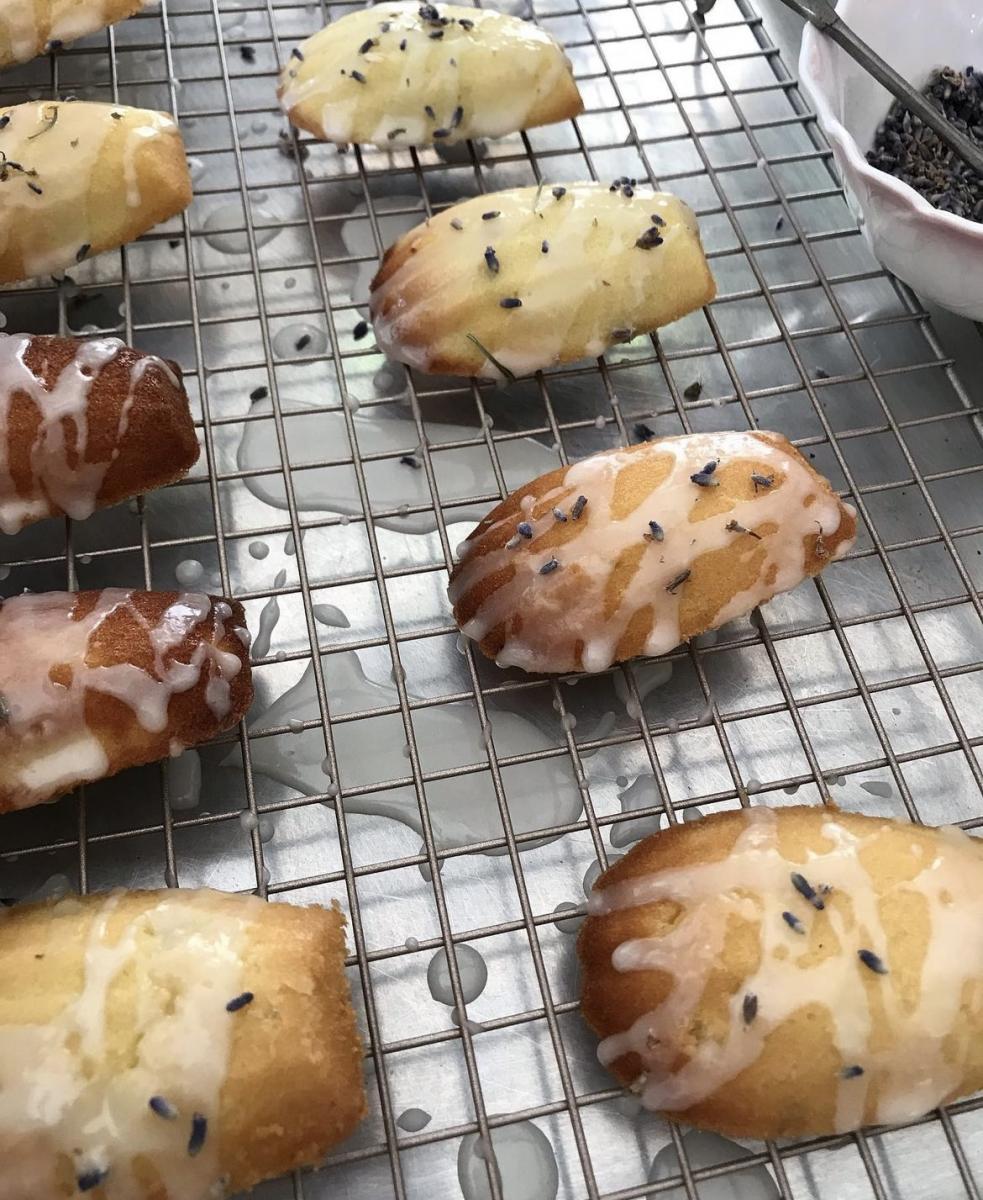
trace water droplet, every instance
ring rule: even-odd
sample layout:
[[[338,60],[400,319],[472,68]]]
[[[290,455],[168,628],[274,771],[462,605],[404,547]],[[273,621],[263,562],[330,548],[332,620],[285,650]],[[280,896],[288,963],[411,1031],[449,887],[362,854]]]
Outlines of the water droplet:
[[[274,657],[275,661],[281,663],[286,661],[287,655],[284,650],[278,650],[273,657]]]
[[[461,943],[455,946],[454,951],[461,983],[462,1000],[466,1004],[471,1003],[480,996],[486,986],[488,974],[486,963],[480,953],[470,945]],[[427,977],[429,989],[434,999],[448,1006],[454,1005],[447,954],[443,948],[435,953],[428,966]]]
[[[783,788],[784,793],[791,796],[796,794],[799,789],[799,784],[793,784]]]
[[[555,922],[557,929],[564,933],[573,935],[577,934],[585,918],[582,914],[558,918]],[[556,916],[561,913],[572,912],[576,914],[577,906],[571,902],[565,901],[560,903],[554,908],[552,915]]]
[[[165,768],[169,803],[172,811],[178,812],[194,809],[200,802],[202,775],[200,756],[196,750],[191,749],[167,761]]]
[[[571,713],[565,713],[561,718],[561,722],[560,723],[563,730],[569,732],[575,730],[577,723],[577,719],[575,715]]]
[[[418,950],[420,946],[420,941],[416,938],[411,936],[406,938],[404,944],[407,950],[414,951]]]
[[[266,844],[272,841],[275,835],[276,828],[273,819],[267,816],[259,818],[259,827],[258,825],[260,840],[262,843]]]
[[[410,1108],[401,1113],[396,1119],[397,1126],[405,1132],[414,1133],[421,1131],[429,1124],[432,1119],[431,1115],[422,1109]]]
[[[411,758],[411,749],[408,743],[404,743],[402,747],[402,754],[404,758],[409,759]]]
[[[274,354],[280,358],[312,357],[324,353],[327,347],[327,337],[324,331],[316,325],[300,322],[295,322],[283,327],[273,337],[272,346]]]
[[[248,833],[250,833],[258,828],[259,821],[257,816],[252,811],[246,810],[239,814],[239,823],[242,829]]]
[[[266,122],[260,119],[254,119],[250,126],[251,132],[257,135],[263,134],[268,130],[268,126]]]
[[[684,810],[682,814],[682,818],[683,822],[690,822],[699,821],[704,815],[702,811],[699,807],[692,807]]]
[[[350,628],[350,622],[346,615],[341,609],[334,605],[326,603],[320,603],[312,606],[312,611],[316,620],[323,625],[340,628]]]
[[[597,880],[606,868],[601,865],[599,861],[595,861],[588,868],[584,876],[583,883],[583,889],[585,897],[589,898],[592,890]],[[624,855],[618,854],[610,854],[607,856],[609,866],[620,859]]]
[[[698,1191],[701,1200],[778,1200],[779,1191],[767,1167],[761,1165],[701,1182]],[[754,1152],[718,1134],[699,1131],[691,1131],[683,1135],[683,1145],[686,1158],[692,1168],[699,1169],[749,1157]],[[649,1182],[660,1182],[681,1174],[678,1155],[671,1143],[662,1148],[653,1161],[648,1177]],[[660,1200],[685,1200],[685,1188],[682,1184],[678,1187],[659,1193]]]
[[[5,314],[0,310],[0,330],[6,328],[7,322],[7,318]]]
[[[882,798],[891,798],[894,794],[893,785],[889,782],[873,780],[864,782],[860,785],[865,791],[874,796]]]
[[[331,780],[332,775],[330,759],[325,756],[321,763],[321,771],[328,780]]]
[[[83,565],[90,565],[92,561],[92,557],[91,554],[83,554],[78,556],[78,562]]]
[[[5,564],[0,564],[0,582],[5,581],[11,575],[11,568]]]
[[[190,176],[193,182],[199,181],[205,170],[205,164],[201,159],[189,156],[187,159],[188,168]]]
[[[288,556],[296,556],[296,542],[292,531],[285,536],[283,551]]]
[[[594,421],[595,428],[599,430],[603,430],[606,425],[606,419],[604,415],[598,415]]]
[[[288,727],[291,733],[295,734],[299,734],[303,732],[305,727],[303,720],[296,718],[291,718],[288,723]]]
[[[204,573],[204,568],[201,562],[190,558],[179,563],[175,569],[175,578],[182,587],[191,587],[201,579]]]
[[[269,555],[270,549],[266,542],[258,540],[250,543],[248,549],[251,556],[257,560],[263,560]]]
[[[287,290],[293,290],[296,286],[296,280],[293,276],[289,276],[284,279],[283,287]]]
[[[211,211],[205,221],[203,227],[207,244],[218,252],[232,254],[249,254],[250,247],[242,204],[236,201],[222,204]],[[257,249],[265,246],[278,236],[280,228],[275,217],[261,208],[252,210],[253,231]]]
[[[548,1138],[537,1125],[528,1120],[490,1130],[491,1146],[484,1144],[477,1133],[463,1137],[458,1154],[458,1178],[464,1200],[491,1200],[487,1162],[492,1160],[499,1176],[503,1200],[555,1200],[559,1187],[559,1173],[554,1150]]]

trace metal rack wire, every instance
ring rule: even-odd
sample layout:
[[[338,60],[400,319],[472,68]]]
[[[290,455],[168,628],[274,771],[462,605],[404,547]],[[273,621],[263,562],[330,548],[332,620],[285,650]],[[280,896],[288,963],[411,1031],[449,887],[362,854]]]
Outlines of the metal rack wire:
[[[593,1041],[577,1020],[571,925],[583,910],[582,876],[654,824],[741,803],[824,802],[974,828],[983,820],[980,703],[983,424],[917,301],[866,254],[811,114],[747,0],[721,0],[704,20],[676,0],[536,0],[536,17],[567,45],[588,109],[578,121],[459,151],[389,154],[298,143],[275,114],[274,75],[293,45],[346,5],[164,0],[164,8],[0,80],[0,103],[72,93],[175,110],[196,166],[196,202],[186,217],[59,283],[25,286],[0,295],[9,330],[108,332],[182,362],[198,411],[204,468],[184,484],[78,526],[38,527],[0,545],[3,589],[173,584],[175,564],[195,554],[211,586],[244,600],[254,629],[264,611],[276,638],[255,661],[259,698],[268,710],[309,671],[310,704],[302,717],[242,726],[237,739],[204,753],[207,809],[178,807],[167,769],[136,771],[47,809],[4,818],[0,847],[2,894],[21,896],[58,871],[75,886],[212,884],[300,902],[339,899],[350,918],[352,980],[364,1019],[372,1112],[363,1129],[322,1168],[261,1190],[270,1197],[459,1195],[460,1156],[479,1153],[477,1195],[511,1198],[502,1132],[534,1125],[549,1140],[560,1197],[700,1196],[701,1183],[723,1178],[787,1197],[977,1197],[983,1150],[980,1098],[966,1099],[901,1130],[729,1149],[709,1160],[672,1125],[636,1114],[593,1062]],[[758,616],[668,656],[671,679],[636,664],[575,684],[496,671],[457,640],[442,593],[458,527],[517,484],[517,451],[534,443],[558,463],[648,434],[753,425],[785,431],[859,508],[863,533],[851,558]],[[516,183],[632,175],[678,192],[696,208],[721,294],[711,308],[594,365],[558,370],[508,389],[401,375],[351,335],[364,301],[365,270],[395,233],[456,198]],[[256,769],[264,750],[297,736],[323,738],[324,784],[299,789]],[[498,821],[471,835],[448,837],[438,788],[483,791]],[[477,748],[438,762],[418,728],[440,715],[473,719]],[[538,823],[528,810],[521,771],[550,770],[577,804]],[[399,770],[353,770],[349,737],[365,746],[405,738]],[[412,451],[422,480],[409,503],[379,486]],[[489,960],[488,984],[474,997],[452,949],[468,944]],[[355,654],[379,699],[346,705],[339,680]],[[344,470],[347,504],[311,505],[308,484]],[[331,419],[338,447],[305,447],[296,419]],[[427,969],[445,951],[450,1005],[425,995]],[[365,422],[398,420],[401,444],[370,450]],[[448,465],[481,458],[472,489],[448,488]],[[399,1113],[413,1100],[435,1110],[427,1126],[409,1130]],[[539,730],[533,749],[510,742],[511,715]],[[378,815],[384,800],[414,798],[401,826]],[[342,600],[352,624],[320,621],[318,603]],[[267,455],[260,465],[243,465],[237,450],[245,432]],[[249,485],[282,488],[278,506],[259,503]],[[646,804],[626,799],[629,775],[647,781]],[[647,1183],[650,1161],[672,1150],[669,1172]],[[274,581],[267,540],[284,539]]]

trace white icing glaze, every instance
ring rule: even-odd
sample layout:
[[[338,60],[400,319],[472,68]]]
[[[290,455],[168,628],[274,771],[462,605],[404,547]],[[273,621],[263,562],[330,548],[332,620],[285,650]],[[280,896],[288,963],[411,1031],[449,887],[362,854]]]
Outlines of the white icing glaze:
[[[55,42],[68,43],[116,22],[144,7],[148,0],[39,0],[4,0],[0,7],[0,64],[26,61],[43,52],[48,45]]]
[[[12,534],[40,518],[63,513],[75,519],[85,519],[94,512],[105,476],[126,435],[137,388],[150,368],[160,372],[175,388],[182,385],[166,362],[149,354],[138,359],[131,369],[128,393],[121,410],[110,458],[95,462],[88,461],[88,396],[103,367],[117,357],[124,344],[116,337],[79,342],[75,357],[65,366],[50,389],[26,364],[25,357],[32,340],[29,335],[0,335],[0,532]],[[29,451],[32,473],[31,488],[26,495],[16,489],[10,466],[15,450],[10,417],[14,396],[19,393],[29,397],[41,418]]]
[[[223,719],[231,709],[230,684],[242,668],[239,657],[219,648],[225,634],[225,622],[207,595],[182,593],[165,610],[157,624],[150,624],[133,602],[134,592],[111,588],[101,592],[91,612],[80,619],[72,619],[78,597],[70,593],[27,594],[0,604],[0,695],[5,719],[0,723],[0,761],[0,789],[11,791],[15,806],[26,807],[80,781],[102,777],[109,766],[106,751],[86,725],[85,698],[90,690],[115,697],[128,707],[141,727],[152,733],[165,730],[171,698],[196,686],[206,673],[205,703],[218,721]],[[90,645],[106,620],[122,611],[144,631],[153,657],[152,673],[129,662],[106,666],[90,666],[87,658]],[[212,620],[215,628],[199,642],[185,663],[172,656],[196,626]]]
[[[457,372],[501,379],[492,357],[514,374],[525,375],[555,363],[599,355],[611,344],[665,325],[713,298],[714,290],[692,211],[675,196],[644,189],[612,190],[608,185],[586,182],[540,188],[527,187],[483,195],[452,206],[403,236],[397,247],[415,246],[393,271],[384,263],[371,295],[371,311],[378,345],[386,354],[421,371],[446,370],[449,357]],[[655,227],[663,243],[645,249],[635,244]],[[502,308],[502,299],[521,299],[521,307]],[[495,269],[485,260],[488,247],[495,251]],[[490,353],[491,359],[468,338],[469,333]]]
[[[653,605],[656,614],[643,652],[650,655],[664,654],[680,642],[680,608],[687,584],[699,581],[699,558],[743,538],[749,553],[763,553],[751,588],[736,593],[715,612],[710,628],[719,626],[801,581],[807,568],[805,538],[821,530],[828,538],[837,530],[845,509],[816,473],[784,447],[750,432],[724,432],[662,439],[629,449],[594,455],[568,467],[559,484],[536,501],[530,492],[522,497],[521,510],[532,529],[532,538],[519,537],[514,512],[481,526],[466,543],[448,592],[454,605],[494,573],[514,565],[515,575],[488,595],[462,629],[466,636],[479,641],[516,613],[522,616],[522,629],[509,633],[496,661],[501,665],[546,672],[573,669],[574,663],[556,665],[555,642],[583,640],[582,667],[591,673],[605,669],[615,661],[619,642],[637,611]],[[640,456],[669,456],[669,474],[631,512],[619,518],[612,513],[621,472],[638,466]],[[738,458],[747,477],[746,499],[737,501],[725,511],[703,518],[703,506],[714,501],[717,489],[698,486],[690,477],[714,459],[721,474]],[[621,591],[617,607],[607,620],[603,615],[607,583],[622,555],[643,543],[652,520],[664,528],[663,541],[649,540],[637,569]],[[555,505],[568,516],[562,531],[566,540],[554,548],[540,549],[538,539],[556,529]],[[771,487],[752,487],[751,472],[774,478]],[[588,500],[578,520],[569,515],[580,494]],[[732,521],[760,535],[759,539],[726,528]],[[694,573],[671,592],[667,588],[686,570]],[[545,576],[540,568],[553,557],[561,564]],[[500,547],[477,553],[487,540],[495,539]],[[840,543],[834,556],[846,554],[853,540]],[[577,570],[577,587],[569,585],[570,571]],[[534,505],[543,515],[532,517]]]
[[[234,1017],[225,1005],[243,991],[242,958],[246,934],[258,901],[243,897],[240,915],[216,906],[207,893],[175,892],[149,897],[147,907],[110,935],[121,896],[111,894],[99,907],[89,931],[82,964],[81,985],[54,1019],[41,1024],[0,1024],[0,1195],[5,1200],[33,1200],[63,1194],[59,1181],[66,1162],[78,1177],[92,1170],[109,1170],[99,1194],[110,1200],[142,1200],[149,1192],[134,1168],[138,1156],[158,1172],[168,1200],[199,1200],[223,1194],[219,1161],[220,1123],[219,1098],[228,1070]],[[201,1113],[209,1121],[204,1144],[197,1156],[186,1153],[193,1113]],[[163,1119],[148,1108],[152,1096],[163,1096],[179,1112],[175,1120]],[[51,921],[74,919],[80,910],[77,900],[64,900],[51,910]],[[132,996],[123,1015],[114,985],[125,971]],[[121,1016],[132,1021],[125,1058],[111,1042],[121,1034]]]
[[[302,60],[292,56],[280,77],[280,103],[288,115],[300,105],[305,126],[316,120],[325,139],[340,142],[369,142],[387,148],[432,144],[434,131],[444,130],[443,145],[474,137],[498,137],[541,122],[538,112],[563,87],[576,97],[568,61],[556,41],[533,24],[498,12],[442,3],[437,8],[446,25],[429,23],[420,16],[420,2],[383,4],[345,15],[301,44]],[[364,84],[351,75],[352,69],[364,76]],[[376,45],[359,52],[371,38]],[[463,113],[455,123],[455,112],[460,105]]]
[[[122,154],[122,187],[119,194],[129,208],[138,209],[143,203],[135,161],[141,146],[164,135],[176,135],[176,124],[169,114],[123,106],[76,101],[48,102],[36,101],[0,110],[0,121],[7,118],[0,135],[0,211],[0,257],[17,245],[24,245],[24,278],[56,273],[76,263],[83,244],[97,240],[93,228],[104,230],[107,224],[102,208],[116,202],[116,191],[99,174],[104,162],[111,170],[113,156]],[[122,146],[109,155],[110,143],[117,144],[122,138]],[[131,218],[125,213],[120,221],[125,228]],[[4,161],[20,166],[4,170]]]
[[[834,1029],[835,1046],[844,1067],[861,1066],[863,1074],[839,1078],[835,1125],[839,1133],[861,1125],[868,1094],[876,1095],[876,1121],[887,1124],[914,1119],[957,1092],[963,1082],[963,1065],[945,1041],[958,1027],[965,986],[983,978],[979,931],[983,913],[983,865],[978,844],[967,838],[920,853],[920,870],[911,880],[884,881],[871,874],[862,856],[887,823],[873,822],[866,837],[848,829],[831,813],[821,813],[821,831],[830,848],[811,852],[804,863],[791,861],[778,849],[780,810],[748,809],[745,828],[726,859],[642,875],[593,892],[587,910],[597,916],[666,899],[684,907],[665,936],[630,940],[616,947],[611,963],[617,971],[660,970],[672,976],[672,990],[659,1007],[601,1043],[598,1056],[605,1065],[634,1050],[646,1067],[637,1089],[644,1106],[662,1111],[682,1111],[714,1094],[757,1060],[770,1032],[807,1004],[824,1005]],[[695,1014],[723,948],[729,913],[759,923],[760,965],[731,996],[729,1029],[724,1040],[703,1039],[682,1067],[672,1070],[681,1035]],[[918,979],[916,1004],[908,1002],[891,972],[891,957],[881,913],[886,897],[902,894],[920,898],[930,920],[930,936]],[[822,913],[815,911],[791,884],[790,873],[799,871],[814,888],[830,888]],[[860,949],[874,951],[889,968],[877,975],[858,960]],[[750,1023],[743,1018],[745,995],[757,996],[757,1014]],[[802,921],[806,936],[791,929],[781,915],[788,910]],[[823,958],[816,948],[832,939],[837,949]]]

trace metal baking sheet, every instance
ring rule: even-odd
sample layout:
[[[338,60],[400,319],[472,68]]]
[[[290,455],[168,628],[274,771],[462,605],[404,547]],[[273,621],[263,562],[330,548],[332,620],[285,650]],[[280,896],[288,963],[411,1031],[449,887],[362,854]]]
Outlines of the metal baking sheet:
[[[983,1118],[973,1097],[904,1129],[768,1146],[687,1133],[638,1110],[596,1064],[594,1040],[579,1021],[573,939],[590,882],[602,866],[659,824],[745,803],[836,802],[846,808],[976,828],[983,816],[981,420],[915,297],[881,272],[859,236],[812,118],[761,21],[746,0],[719,0],[703,22],[679,0],[535,0],[535,18],[567,45],[588,109],[578,121],[440,152],[388,153],[296,142],[274,105],[275,72],[294,44],[347,6],[223,0],[165,0],[164,5],[58,55],[3,74],[0,103],[73,95],[175,110],[192,159],[196,199],[185,217],[55,280],[0,293],[0,321],[9,331],[111,333],[183,364],[205,454],[189,481],[77,524],[48,522],[0,542],[0,592],[114,585],[209,588],[241,597],[257,634],[257,703],[239,734],[172,763],[129,772],[56,804],[2,819],[0,893],[16,898],[63,889],[177,885],[254,890],[276,902],[340,902],[350,918],[350,974],[367,1046],[370,1117],[324,1167],[258,1188],[261,1198],[429,1197],[510,1200],[635,1197],[844,1200],[976,1197],[983,1166]],[[545,680],[493,668],[459,640],[443,591],[455,547],[481,513],[525,478],[593,451],[633,440],[638,422],[661,434],[762,424],[788,434],[860,509],[863,533],[851,558],[758,613],[667,657],[581,679]],[[505,388],[408,375],[354,336],[378,253],[395,235],[454,199],[513,185],[622,175],[646,179],[679,193],[696,208],[721,293],[712,307],[606,357]]]

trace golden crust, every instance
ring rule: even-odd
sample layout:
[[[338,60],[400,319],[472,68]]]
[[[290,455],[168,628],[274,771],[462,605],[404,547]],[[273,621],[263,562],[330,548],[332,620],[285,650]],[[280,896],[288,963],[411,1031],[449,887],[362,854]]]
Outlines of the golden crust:
[[[868,1091],[855,1120],[837,1123],[838,1089],[847,1086],[840,1074],[845,1065],[831,1015],[837,999],[816,990],[813,1003],[801,1003],[770,1029],[758,1057],[699,1102],[667,1114],[685,1123],[739,1137],[770,1138],[830,1133],[875,1122],[888,1085],[878,1062],[909,1067],[914,1080],[926,1066],[929,1041],[904,1040],[872,998],[876,1016],[863,1083]],[[978,892],[983,886],[983,848],[969,839],[943,840],[935,829],[828,809],[796,806],[774,810],[780,852],[788,861],[788,871],[822,872],[813,857],[830,848],[822,824],[830,820],[865,844],[860,854],[883,926],[882,952],[890,963],[890,975],[876,976],[859,963],[855,968],[872,989],[897,986],[903,1006],[913,1007],[913,995],[947,987],[948,980],[920,978],[930,938],[945,935],[925,921],[904,890],[904,883],[940,857],[956,864]],[[611,961],[617,948],[635,939],[666,937],[690,911],[687,900],[666,898],[587,917],[576,944],[582,969],[581,1013],[602,1039],[620,1033],[657,1010],[673,992],[673,976],[668,969],[616,970]],[[719,898],[719,920],[727,922],[723,944],[693,1017],[678,1026],[671,1046],[662,1050],[678,1072],[705,1040],[724,1045],[728,1007],[761,967],[760,921],[737,918]],[[670,871],[685,872],[726,861],[747,826],[746,812],[733,811],[674,826],[639,843],[597,880],[595,896],[617,885]],[[956,1081],[943,1088],[946,1101],[983,1087],[983,978],[973,964],[978,976],[964,987],[953,1030],[943,1044]],[[853,947],[841,945],[822,912],[808,928],[809,967],[827,956],[846,955],[856,964]],[[810,910],[787,883],[777,897],[764,896],[763,920],[779,920],[782,908],[794,909],[808,923]],[[608,1067],[624,1085],[635,1084],[646,1065],[634,1050],[617,1057]],[[840,896],[836,888],[826,899],[827,910],[848,915],[857,893]],[[732,885],[753,897],[761,884],[753,869]],[[678,942],[679,970],[700,946]]]
[[[716,286],[702,249],[696,219],[685,203],[668,193],[622,192],[597,183],[572,183],[555,189],[523,188],[484,195],[458,203],[405,234],[386,251],[370,289],[370,308],[378,344],[389,356],[426,372],[501,378],[500,366],[517,375],[603,353],[609,346],[666,325],[713,299]],[[661,240],[647,249],[637,244],[650,234]],[[497,257],[491,265],[485,255],[490,247]]]
[[[557,43],[534,24],[499,12],[442,3],[436,22],[423,18],[419,4],[398,2],[346,14],[304,42],[281,73],[277,95],[291,123],[326,141],[376,144],[387,149],[440,143],[446,145],[476,137],[495,137],[577,116],[584,106],[565,55]]]
[[[189,206],[193,192],[183,142],[174,119],[167,114],[122,106],[78,101],[53,103],[32,102],[1,110],[7,120],[0,132],[0,150],[23,168],[11,173],[0,193],[0,284],[60,272],[81,260],[127,243]]]
[[[241,952],[241,987],[254,993],[253,1001],[230,1017],[233,1029],[218,1114],[210,1114],[209,1127],[219,1147],[218,1168],[234,1193],[297,1167],[316,1164],[334,1144],[350,1134],[366,1113],[361,1047],[344,970],[344,919],[339,910],[263,903],[252,897],[206,891],[117,893],[106,931],[106,942],[116,941],[130,923],[166,898],[171,903],[192,905],[194,919],[219,926],[226,920],[247,921]],[[14,907],[0,924],[0,1026],[49,1024],[81,992],[85,976],[84,950],[107,896],[94,894],[77,900]],[[115,1064],[131,1064],[138,984],[155,957],[156,942],[142,940],[133,963],[113,982],[106,1009],[105,1052],[95,1070],[112,1074]],[[25,1172],[30,1164],[17,1160],[17,1140],[5,1153],[5,1172]],[[74,1194],[73,1180],[63,1193],[31,1193],[31,1200],[54,1200]],[[162,1186],[150,1181],[144,1194],[146,1200],[163,1200]],[[20,1152],[27,1156],[32,1149],[22,1142]]]
[[[162,658],[165,665],[191,662],[198,647],[205,644],[239,661],[239,669],[229,684],[229,710],[219,717],[206,700],[208,686],[219,670],[211,656],[204,664],[193,686],[170,695],[163,729],[146,729],[131,706],[113,695],[87,687],[84,699],[84,733],[100,743],[107,762],[99,777],[107,777],[134,766],[167,758],[175,744],[185,747],[197,745],[234,726],[247,712],[253,697],[249,651],[236,629],[245,629],[245,613],[238,601],[213,598],[206,618],[192,626],[180,642],[169,647]],[[157,679],[154,654],[148,630],[157,626],[167,609],[182,597],[178,592],[131,592],[128,603],[119,605],[102,620],[88,641],[84,662],[67,662],[49,623],[39,623],[32,645],[30,630],[17,625],[17,646],[0,644],[0,696],[15,697],[23,664],[45,668],[48,678],[63,685],[84,669],[129,664]],[[41,754],[50,755],[77,742],[80,731],[72,725],[62,728],[53,718],[49,731],[39,736],[23,736],[7,722],[0,723],[0,813],[31,805],[68,791],[93,776],[81,773],[73,779],[61,776],[55,785],[26,788],[19,780]],[[76,593],[70,619],[63,627],[66,633],[72,622],[81,622],[92,613],[104,593],[93,591]],[[216,610],[223,602],[230,614],[223,619]],[[17,604],[20,598],[0,603],[0,616],[6,606]]]
[[[816,512],[824,499],[836,514],[836,525],[806,520],[802,544],[802,570],[795,582],[818,573],[851,545],[857,532],[854,511],[840,502],[829,485],[785,438],[772,432],[755,431],[743,437],[740,454],[723,452],[714,488],[692,490],[696,502],[685,523],[673,528],[665,520],[656,489],[666,480],[672,464],[664,448],[688,439],[662,439],[596,455],[589,462],[601,463],[618,455],[623,459],[612,517],[638,512],[638,535],[630,551],[623,556],[612,553],[602,607],[592,612],[590,622],[601,625],[614,615],[648,548],[642,536],[650,516],[663,516],[667,546],[684,531],[691,556],[676,566],[691,571],[679,598],[677,636],[660,653],[738,615],[729,608],[738,596],[749,594],[745,612],[776,593],[763,570],[766,537],[790,537],[768,521],[760,527],[765,539],[735,538],[723,547],[705,550],[687,531],[702,530],[704,520],[722,523],[737,504],[770,499],[753,481],[753,475],[776,475],[766,452],[777,450],[809,479]],[[553,554],[565,564],[549,608],[539,609],[525,592],[519,604],[476,639],[485,656],[496,660],[510,639],[520,636],[544,664],[530,669],[561,672],[584,669],[589,632],[584,625],[562,619],[579,604],[587,578],[577,563],[577,540],[603,515],[589,502],[578,520],[548,521],[554,506],[568,511],[585,484],[566,481],[570,468],[559,468],[515,490],[486,516],[467,539],[468,552],[454,568],[449,581],[456,622],[465,630],[530,557],[537,563]],[[660,623],[661,596],[653,590],[651,603],[635,615],[618,640],[611,660],[621,662],[653,651],[646,648]],[[503,555],[520,521],[545,519],[546,528]],[[712,458],[729,435],[699,435],[696,462]],[[486,557],[502,567],[482,573],[476,566]],[[784,481],[776,476],[775,493]]]
[[[124,347],[100,369],[89,389],[85,405],[86,445],[81,461],[90,464],[109,464],[94,500],[100,509],[183,478],[199,458],[199,447],[179,365],[170,361],[157,368],[154,357],[129,347]],[[41,416],[36,403],[22,390],[11,395],[6,414],[6,462],[13,491],[5,496],[0,475],[0,511],[8,500],[38,498],[36,472],[45,473],[43,464],[38,464],[35,447]],[[75,360],[82,340],[48,335],[32,337],[23,355],[24,364],[51,392],[64,369]],[[48,511],[36,513],[31,520],[66,514],[49,495],[43,495]],[[67,465],[73,469],[80,460],[74,446]],[[139,363],[150,364],[135,375]]]
[[[56,40],[62,43],[70,42],[130,17],[144,6],[145,0],[33,0],[26,0],[33,10],[33,19],[26,29],[23,19],[23,4],[15,0],[5,6],[11,8],[11,20],[5,20],[4,5],[0,5],[0,68],[28,61],[46,52],[50,44]]]

